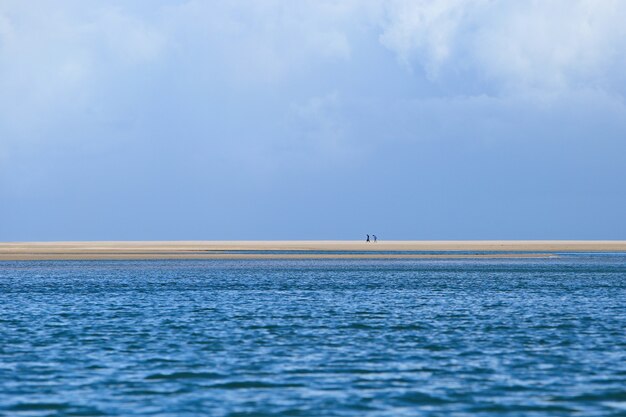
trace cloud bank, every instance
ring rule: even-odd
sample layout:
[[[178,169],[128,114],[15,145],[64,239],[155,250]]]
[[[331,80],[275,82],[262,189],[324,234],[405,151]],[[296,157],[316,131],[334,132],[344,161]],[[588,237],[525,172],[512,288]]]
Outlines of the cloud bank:
[[[487,0],[446,0],[442,1],[404,1],[394,2],[386,8],[387,16],[380,39],[383,44],[396,52],[402,62],[423,67],[431,79],[458,74],[476,76],[485,84],[494,83],[498,90],[522,92],[528,89],[551,92],[582,88],[596,88],[611,91],[617,87],[623,95],[623,79],[620,75],[626,64],[626,27],[622,24],[626,16],[626,5],[621,1],[566,0],[546,2],[534,1],[511,2]]]
[[[0,4],[0,189],[4,197],[0,212],[0,239],[229,238],[351,238],[371,226],[394,238],[626,238],[626,227],[620,217],[626,203],[615,191],[626,178],[626,108],[624,103],[626,64],[626,3],[612,0],[533,1],[471,0],[246,2],[180,1],[34,2],[6,0]],[[86,213],[101,219],[96,225]]]

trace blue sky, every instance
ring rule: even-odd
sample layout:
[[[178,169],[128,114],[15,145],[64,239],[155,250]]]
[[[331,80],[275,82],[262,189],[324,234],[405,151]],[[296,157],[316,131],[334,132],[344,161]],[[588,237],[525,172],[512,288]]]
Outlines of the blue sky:
[[[361,239],[365,233],[375,233],[383,239],[626,239],[626,2],[615,0],[568,0],[300,1],[41,1],[3,0],[0,4],[0,241],[91,240]]]

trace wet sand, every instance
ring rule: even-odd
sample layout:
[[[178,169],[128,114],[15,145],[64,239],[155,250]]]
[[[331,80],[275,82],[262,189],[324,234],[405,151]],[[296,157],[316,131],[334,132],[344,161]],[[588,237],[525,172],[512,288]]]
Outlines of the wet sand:
[[[145,241],[125,242],[14,242],[0,243],[0,260],[64,260],[167,259],[341,259],[416,258],[537,258],[558,256],[553,252],[626,252],[626,241],[383,241],[369,243],[358,241]],[[407,251],[443,252],[434,254],[397,253]],[[489,253],[491,252],[517,252],[515,253]],[[376,253],[389,251],[396,253]]]

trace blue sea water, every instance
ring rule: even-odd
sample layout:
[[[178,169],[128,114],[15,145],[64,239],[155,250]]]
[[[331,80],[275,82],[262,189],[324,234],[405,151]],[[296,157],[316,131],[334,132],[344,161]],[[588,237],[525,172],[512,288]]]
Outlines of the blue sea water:
[[[417,416],[626,416],[626,255],[614,254],[563,254],[556,259],[392,260],[278,260],[76,261],[0,262],[0,416],[97,416],[101,415],[218,416]]]

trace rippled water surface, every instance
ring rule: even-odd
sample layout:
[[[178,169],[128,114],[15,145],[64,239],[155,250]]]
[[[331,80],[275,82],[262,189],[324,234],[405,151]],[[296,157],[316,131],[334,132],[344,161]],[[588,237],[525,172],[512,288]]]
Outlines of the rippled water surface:
[[[626,416],[626,256],[617,254],[565,255],[555,259],[443,260],[418,260],[84,261],[0,262],[0,416],[159,415],[164,416],[221,415],[244,416],[280,415],[355,416],[370,415],[497,416]]]

